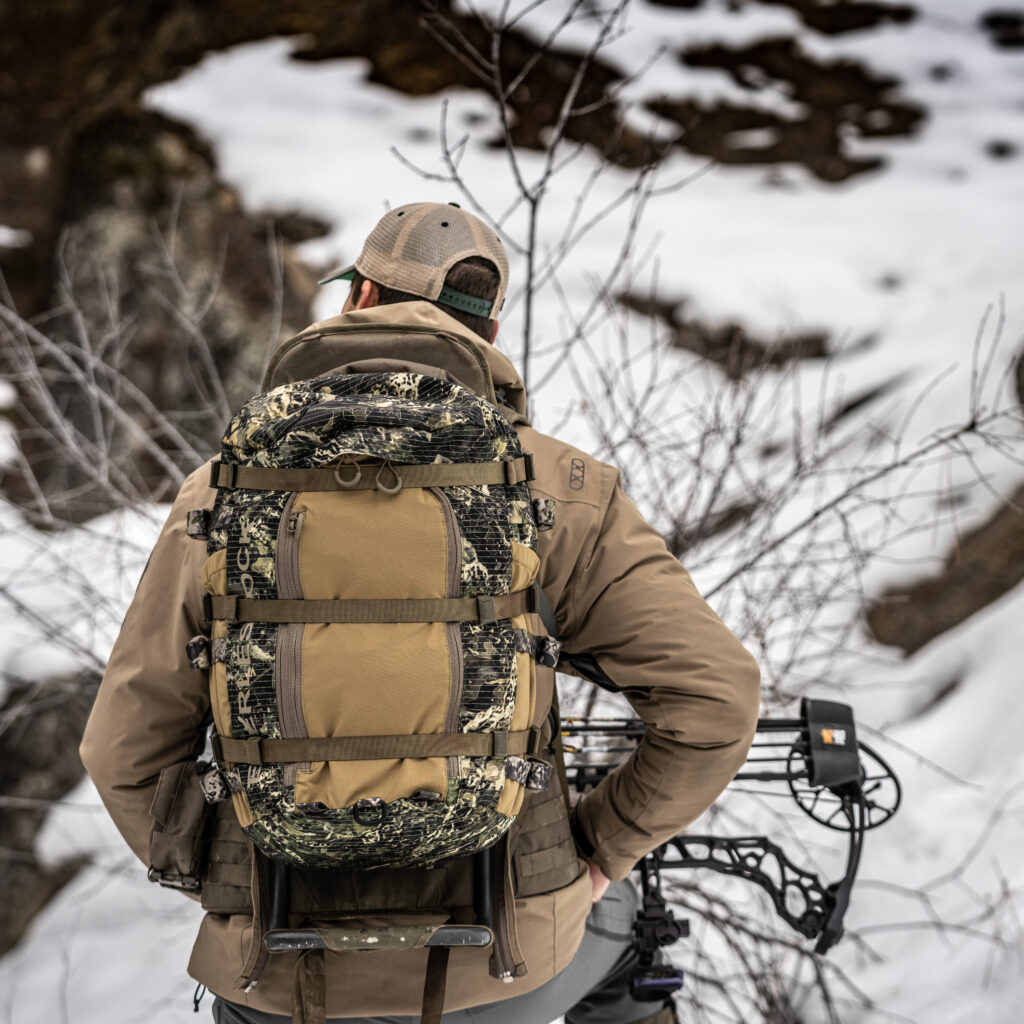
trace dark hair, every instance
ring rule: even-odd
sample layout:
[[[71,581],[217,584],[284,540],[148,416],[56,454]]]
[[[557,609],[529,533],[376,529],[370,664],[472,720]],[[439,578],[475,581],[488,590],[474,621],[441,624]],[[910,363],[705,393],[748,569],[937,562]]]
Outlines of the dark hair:
[[[445,286],[478,298],[493,300],[497,294],[500,281],[499,272],[492,262],[482,257],[473,256],[456,263],[450,270],[445,279]],[[428,301],[489,342],[493,339],[493,323],[491,319],[456,309],[437,300],[431,300],[372,282],[377,286],[380,305],[411,301]],[[357,297],[366,278],[357,271],[352,280],[353,295]]]

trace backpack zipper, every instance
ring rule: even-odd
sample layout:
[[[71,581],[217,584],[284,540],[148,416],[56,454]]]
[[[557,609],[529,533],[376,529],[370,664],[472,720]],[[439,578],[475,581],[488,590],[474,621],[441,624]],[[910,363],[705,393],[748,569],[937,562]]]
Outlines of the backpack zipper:
[[[303,713],[301,697],[301,656],[304,625],[300,623],[279,624],[276,673],[277,694],[282,736],[288,738],[300,738],[308,735]],[[304,597],[299,570],[299,542],[305,512],[294,508],[299,492],[294,492],[288,499],[282,512],[277,541],[277,584],[278,596],[283,599],[300,599]],[[284,786],[294,786],[298,769],[309,769],[309,763],[288,763],[284,769]]]
[[[447,733],[458,732],[460,724],[459,720],[462,701],[464,662],[460,628],[458,623],[446,623],[445,627],[451,662],[451,681],[449,699],[444,720],[443,730]],[[445,524],[448,559],[447,566],[448,572],[446,596],[450,598],[458,597],[461,586],[461,535],[453,507],[449,498],[440,488],[428,488],[440,503]],[[446,757],[446,774],[450,780],[457,780],[459,776],[458,756]]]
[[[511,983],[520,972],[521,960],[518,949],[514,947],[512,932],[512,918],[514,914],[514,899],[512,895],[510,843],[510,837],[508,832],[501,841],[501,855],[496,858],[495,886],[497,891],[496,910],[494,925],[494,962],[492,972],[497,979],[505,983]]]

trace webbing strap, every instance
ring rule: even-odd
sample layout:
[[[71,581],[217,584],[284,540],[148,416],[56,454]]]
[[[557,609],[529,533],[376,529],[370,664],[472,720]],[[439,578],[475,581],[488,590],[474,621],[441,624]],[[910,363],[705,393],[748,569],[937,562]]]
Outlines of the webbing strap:
[[[300,954],[293,969],[292,1000],[292,1024],[326,1024],[326,975],[325,954],[323,949],[309,949]]]
[[[536,752],[538,730],[531,729],[514,732],[411,734],[353,737],[289,738],[274,739],[258,737],[243,739],[215,736],[212,741],[214,755],[219,763],[253,764],[394,759],[410,757],[483,756],[529,755]]]
[[[387,492],[406,487],[437,487],[474,486],[523,483],[533,479],[532,455],[527,454],[517,459],[478,463],[438,463],[422,465],[386,464],[379,461],[360,463],[356,462],[313,468],[289,468],[244,466],[216,461],[211,464],[211,486],[219,488],[240,488],[276,491],[307,491],[375,490],[379,487]]]
[[[536,590],[532,588],[504,595],[458,598],[420,599],[371,599],[317,600],[251,599],[234,596],[205,595],[203,605],[206,619],[233,622],[326,623],[473,622],[486,624],[536,611]]]
[[[449,947],[431,947],[428,957],[421,1012],[421,1024],[441,1024],[446,988],[447,974],[450,952]]]

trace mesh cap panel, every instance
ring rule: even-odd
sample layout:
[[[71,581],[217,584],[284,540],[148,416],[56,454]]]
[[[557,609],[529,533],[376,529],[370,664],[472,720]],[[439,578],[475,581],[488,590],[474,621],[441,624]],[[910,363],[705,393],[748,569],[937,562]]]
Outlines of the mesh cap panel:
[[[363,276],[382,285],[433,300],[438,299],[447,273],[454,264],[471,257],[482,257],[495,264],[499,275],[499,287],[488,316],[496,317],[506,294],[508,275],[508,261],[504,247],[496,234],[478,218],[450,204],[416,203],[397,208],[384,216],[367,238],[362,251],[354,266]]]

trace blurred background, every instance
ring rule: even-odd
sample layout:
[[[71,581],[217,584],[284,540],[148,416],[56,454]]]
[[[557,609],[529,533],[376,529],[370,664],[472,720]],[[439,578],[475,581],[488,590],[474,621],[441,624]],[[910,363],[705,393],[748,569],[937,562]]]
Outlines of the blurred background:
[[[169,503],[185,474],[217,451],[221,432],[280,341],[341,308],[348,285],[315,286],[323,271],[353,258],[385,209],[419,199],[459,202],[497,227],[512,257],[512,286],[498,342],[527,379],[534,423],[620,466],[628,490],[762,666],[766,713],[788,713],[806,693],[852,702],[863,732],[903,777],[905,806],[889,826],[869,837],[846,940],[823,961],[787,932],[760,894],[726,879],[686,877],[673,888],[694,930],[672,953],[690,974],[680,1012],[686,1021],[1018,1021],[1024,996],[1024,722],[1018,637],[1024,608],[1024,296],[1024,6],[979,0],[434,0],[277,0],[64,0],[33,4],[0,0],[0,613],[0,1021],[17,1022],[192,1021],[192,986],[183,974],[199,908],[147,883],[83,777],[76,746],[111,644]],[[795,811],[729,792],[699,830],[774,835],[830,878],[842,872],[843,847]],[[566,700],[593,706],[567,681]]]

